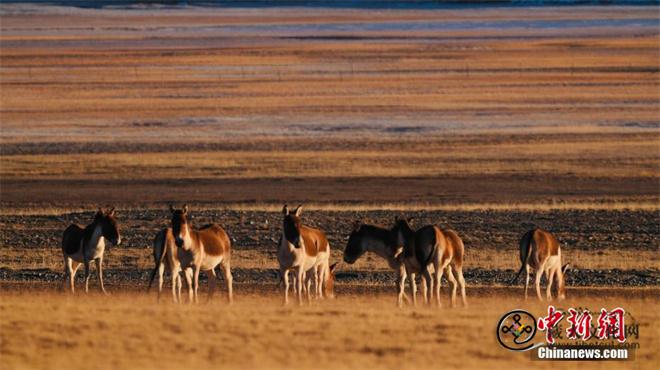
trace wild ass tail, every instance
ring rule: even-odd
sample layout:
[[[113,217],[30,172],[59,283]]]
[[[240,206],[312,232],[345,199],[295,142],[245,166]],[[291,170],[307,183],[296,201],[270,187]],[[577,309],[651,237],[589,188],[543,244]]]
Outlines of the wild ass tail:
[[[513,280],[508,284],[512,285],[516,282],[523,271],[526,267],[529,258],[531,254],[531,244],[533,241],[533,236],[535,229],[533,229],[524,234],[520,241],[521,259],[521,266],[517,274]]]

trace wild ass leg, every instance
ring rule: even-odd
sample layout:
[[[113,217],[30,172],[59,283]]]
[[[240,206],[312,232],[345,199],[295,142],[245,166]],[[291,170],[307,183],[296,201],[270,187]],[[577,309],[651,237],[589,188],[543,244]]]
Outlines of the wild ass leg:
[[[435,270],[431,271],[429,268],[429,274],[430,278],[427,280],[428,286],[429,284],[428,295],[429,295],[427,304],[431,304],[433,299],[434,294],[435,278],[434,279],[435,273],[434,275]]]
[[[409,301],[410,300],[406,297],[405,288],[405,284],[407,276],[407,272],[405,266],[401,265],[399,269],[398,284],[398,294],[397,305],[400,309],[403,305],[403,301],[405,298],[408,303]]]
[[[289,271],[287,270],[282,270],[279,272],[283,275],[282,276],[284,283],[285,294],[284,297],[284,305],[288,304],[289,300],[288,297],[290,284],[289,279]]]
[[[103,294],[108,294],[105,289],[104,287],[103,276],[103,259],[101,258],[97,258],[96,260],[95,258],[95,263],[97,272],[97,276],[100,284],[100,288]]]
[[[305,271],[304,279],[305,277],[306,296],[308,304],[311,304],[312,291],[311,290],[312,280],[312,276],[308,276],[306,272]],[[312,272],[313,274],[315,290],[314,294],[315,294],[316,297],[316,291],[318,282],[317,275],[318,269],[314,268]]]
[[[188,290],[188,297],[189,303],[193,303],[194,299],[193,286],[193,269],[189,267],[184,270],[184,275],[186,282]]]
[[[422,292],[422,296],[424,304],[428,303],[427,298],[428,288],[427,284],[427,280],[423,273],[421,273],[420,276]]]
[[[320,266],[319,265],[318,278],[319,281],[318,286],[318,292],[317,296],[321,299],[326,298],[325,294],[324,293],[324,288],[326,280],[327,277],[330,272],[329,271],[329,264],[325,263]]]
[[[194,298],[194,302],[198,304],[198,296],[199,280],[199,276],[201,268],[200,264],[196,264],[194,268],[193,284]]]
[[[530,278],[530,269],[529,265],[525,265],[526,274],[525,287],[524,295],[524,299],[527,300],[528,296],[528,290]]]
[[[437,265],[434,265],[435,273],[435,296],[438,308],[442,307],[441,300],[440,292],[441,288],[441,280],[443,275],[444,269],[444,267],[439,264],[435,264]]]
[[[450,282],[452,286],[451,297],[451,307],[455,307],[456,305],[456,300],[457,286],[458,284],[454,276],[452,271],[451,266],[447,266],[446,270],[447,276],[448,281]]]
[[[409,284],[411,289],[413,306],[416,307],[417,305],[417,290],[416,279],[416,275],[415,273],[411,273],[409,277]]]
[[[221,263],[221,266],[223,271],[224,277],[227,287],[228,301],[229,303],[233,303],[233,278],[231,273],[230,262],[227,260]]]
[[[298,291],[297,293],[299,306],[303,304],[303,299],[302,292],[303,294],[304,274],[305,272],[303,268],[302,263],[300,267],[299,265],[298,268],[296,272],[297,274],[297,286]]]
[[[323,286],[328,267],[327,264],[322,264],[324,265],[319,266],[316,272],[315,273],[315,278],[317,282],[316,287],[316,297],[320,299],[324,299],[323,292]]]
[[[297,274],[295,273],[293,273],[291,277],[292,281],[291,283],[292,293],[295,295],[297,295]],[[288,270],[287,273],[288,275]]]
[[[210,302],[212,298],[216,285],[217,276],[214,268],[211,269],[207,271],[207,276],[209,283],[209,288],[207,302]]]
[[[535,285],[537,297],[539,301],[543,301],[541,294],[540,288],[541,278],[543,273],[543,269],[541,268],[540,268],[536,270],[535,275]]]
[[[178,270],[180,271],[176,274],[176,293],[178,302],[181,302],[181,295],[183,282],[182,281],[181,275],[182,271]]]
[[[72,294],[75,292],[74,286],[75,284],[75,275],[79,265],[79,263],[74,262],[71,258],[67,257],[66,259],[65,257],[65,266],[69,280],[70,290]],[[74,269],[73,264],[75,263],[77,264]]]
[[[458,282],[461,288],[461,293],[463,306],[467,308],[466,293],[466,285],[462,270],[462,266],[454,266],[455,271],[458,278]]]
[[[424,267],[422,273],[424,277],[426,285],[427,285],[428,297],[425,294],[424,301],[425,304],[429,304],[432,299],[433,285],[433,278],[427,267]]]
[[[66,291],[66,287],[68,281],[69,282],[72,270],[70,259],[68,257],[64,256],[63,258],[64,262],[64,271],[62,289]],[[71,292],[72,291],[74,289],[70,288]]]
[[[164,277],[164,273],[165,267],[163,263],[161,263],[158,268],[158,291],[157,300],[159,303],[162,292],[163,286],[164,280],[163,282]],[[174,288],[174,284],[173,282],[173,286]]]
[[[89,266],[89,262],[84,256],[84,265],[85,285],[85,293],[88,293],[88,288],[90,276]]]
[[[180,270],[176,269],[175,269],[171,271],[171,280],[172,298],[174,303],[179,303],[180,301],[180,291],[179,289],[179,294],[177,294],[177,279],[180,285]]]
[[[547,282],[546,295],[546,299],[547,301],[551,301],[552,297],[551,292],[552,285],[554,278],[556,269],[552,268],[548,270],[550,271],[546,271]]]

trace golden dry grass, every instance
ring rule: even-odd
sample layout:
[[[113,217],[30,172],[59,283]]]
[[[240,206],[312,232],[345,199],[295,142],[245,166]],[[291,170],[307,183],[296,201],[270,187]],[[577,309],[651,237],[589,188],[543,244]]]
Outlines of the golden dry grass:
[[[241,368],[266,369],[303,368],[328,369],[412,369],[431,368],[508,369],[521,366],[531,366],[535,368],[572,369],[576,364],[569,362],[531,362],[528,354],[509,352],[498,345],[493,329],[502,314],[514,308],[525,308],[537,316],[545,312],[547,305],[534,302],[522,303],[518,290],[484,295],[484,291],[468,290],[470,307],[466,309],[406,308],[396,309],[393,296],[388,294],[342,294],[340,286],[337,299],[299,307],[292,305],[282,308],[280,296],[267,288],[256,291],[247,287],[237,287],[237,302],[230,307],[218,296],[209,304],[175,306],[168,303],[156,304],[153,296],[115,290],[109,298],[93,294],[73,296],[15,286],[3,292],[0,301],[0,355],[5,369],[90,369],[131,368],[154,369],[206,368],[223,369]],[[569,299],[563,306],[588,307],[593,310],[623,306],[640,324],[638,341],[640,346],[633,361],[584,363],[588,367],[607,369],[656,369],[658,364],[659,315],[657,295],[639,290],[584,289],[569,292]]]

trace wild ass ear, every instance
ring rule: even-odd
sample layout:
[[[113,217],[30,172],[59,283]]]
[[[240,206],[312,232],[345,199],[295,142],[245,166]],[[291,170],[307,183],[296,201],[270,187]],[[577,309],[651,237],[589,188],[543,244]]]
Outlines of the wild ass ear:
[[[330,271],[333,275],[335,273],[340,263],[338,262],[335,263],[330,266]]]
[[[295,216],[299,217],[302,213],[302,209],[303,207],[301,203],[295,210]]]
[[[290,212],[289,211],[288,205],[285,204],[282,210],[282,213],[285,215],[289,215]]]
[[[115,214],[115,207],[112,207],[107,213],[108,216],[113,217]]]
[[[187,204],[184,204],[183,209],[184,216],[186,214],[188,214],[188,208]]]
[[[567,263],[561,267],[563,268],[561,269],[563,274],[567,272],[570,268],[570,264],[568,263]]]
[[[171,203],[169,206],[169,208],[171,213],[174,213],[175,211],[175,209]]]
[[[355,232],[359,231],[360,228],[362,223],[361,224],[361,220],[356,220],[353,222],[352,229]]]

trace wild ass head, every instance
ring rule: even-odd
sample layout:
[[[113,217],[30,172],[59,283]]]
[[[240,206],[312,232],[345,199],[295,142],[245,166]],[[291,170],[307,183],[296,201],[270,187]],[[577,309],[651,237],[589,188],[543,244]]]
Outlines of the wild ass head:
[[[189,245],[189,242],[185,242],[190,240],[190,224],[188,218],[188,206],[184,205],[182,209],[176,209],[170,204],[170,209],[172,216],[171,221],[172,231],[177,247],[181,248]]]
[[[330,298],[334,298],[334,283],[336,275],[336,272],[338,268],[339,264],[339,262],[337,262],[329,266],[329,272],[327,278],[326,276],[325,291],[325,296]]]
[[[115,247],[121,243],[121,239],[117,222],[115,217],[116,213],[114,207],[109,210],[105,213],[100,207],[95,215],[93,223],[101,227],[102,236],[111,244]]]
[[[343,258],[344,262],[351,264],[355,263],[356,260],[366,252],[366,247],[363,241],[365,237],[362,226],[362,223],[358,220],[353,223],[353,228],[348,240],[348,242],[344,251],[344,256]]]
[[[394,227],[392,228],[392,232],[395,236],[397,248],[401,248],[413,237],[415,232],[410,224],[413,220],[413,218],[402,218],[396,217]]]
[[[283,233],[286,240],[297,248],[301,248],[301,232],[302,222],[300,218],[302,211],[302,204],[296,208],[292,211],[289,210],[287,205],[284,205],[282,212],[284,216],[283,223]]]

